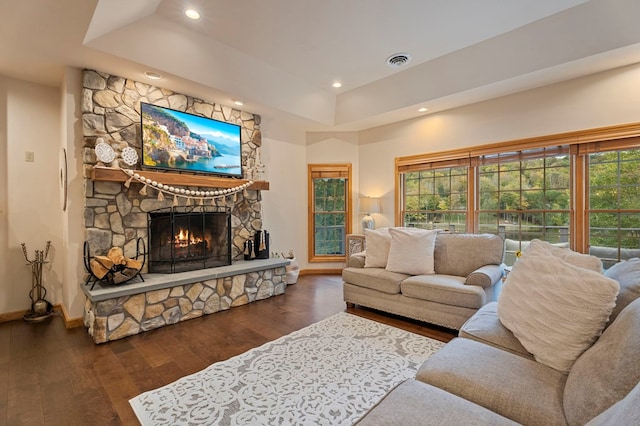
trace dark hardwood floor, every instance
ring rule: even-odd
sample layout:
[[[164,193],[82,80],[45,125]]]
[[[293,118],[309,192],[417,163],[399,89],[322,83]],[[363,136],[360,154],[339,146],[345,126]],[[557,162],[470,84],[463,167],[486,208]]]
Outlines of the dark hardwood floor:
[[[84,328],[66,329],[60,316],[44,323],[32,324],[19,321],[0,323],[0,425],[138,425],[137,420],[127,400],[145,391],[159,387],[200,370],[215,362],[227,359],[337,313],[345,311],[443,341],[449,341],[455,332],[357,307],[347,309],[342,299],[342,279],[338,276],[301,276],[297,284],[289,286],[283,295],[101,345],[95,345]]]

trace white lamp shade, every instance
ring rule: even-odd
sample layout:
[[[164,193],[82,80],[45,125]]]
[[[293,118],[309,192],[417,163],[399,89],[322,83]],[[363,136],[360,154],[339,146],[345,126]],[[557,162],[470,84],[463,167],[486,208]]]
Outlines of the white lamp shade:
[[[369,214],[376,213],[380,213],[381,209],[380,208],[380,199],[371,197],[364,197],[360,199],[360,205],[359,212]]]

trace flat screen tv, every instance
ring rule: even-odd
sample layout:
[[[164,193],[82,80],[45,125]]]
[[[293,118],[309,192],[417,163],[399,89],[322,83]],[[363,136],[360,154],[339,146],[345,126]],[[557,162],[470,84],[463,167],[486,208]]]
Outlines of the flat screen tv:
[[[213,174],[231,177],[242,177],[241,156],[241,128],[237,125],[141,102],[142,166],[147,169],[158,169]]]

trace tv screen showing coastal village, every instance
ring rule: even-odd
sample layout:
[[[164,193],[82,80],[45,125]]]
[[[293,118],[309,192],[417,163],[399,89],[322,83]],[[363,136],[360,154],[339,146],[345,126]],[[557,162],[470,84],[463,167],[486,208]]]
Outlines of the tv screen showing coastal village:
[[[168,169],[212,173],[235,176],[242,176],[241,161],[240,127],[235,125],[144,103],[141,103],[143,150],[143,166]]]

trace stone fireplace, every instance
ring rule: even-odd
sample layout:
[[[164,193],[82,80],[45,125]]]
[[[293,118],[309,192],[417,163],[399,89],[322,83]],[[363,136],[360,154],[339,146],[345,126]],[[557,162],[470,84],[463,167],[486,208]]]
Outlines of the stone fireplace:
[[[144,283],[132,280],[121,286],[104,286],[99,283],[93,290],[83,286],[87,299],[85,305],[85,325],[97,344],[285,293],[285,266],[290,262],[279,259],[264,259],[242,262],[244,244],[262,229],[261,191],[270,189],[268,182],[259,180],[255,173],[258,150],[261,145],[260,116],[173,92],[162,88],[92,70],[84,70],[83,75],[82,121],[85,198],[84,221],[85,234],[93,255],[105,254],[111,247],[122,247],[125,257],[135,257],[138,238],[143,239],[149,255],[142,272]],[[126,148],[135,148],[142,159],[141,146],[140,101],[236,124],[241,126],[242,166],[246,180],[143,170],[139,163],[129,167],[120,161],[120,153]],[[187,194],[216,190],[225,195],[205,201],[178,196],[165,197],[151,185],[151,181],[179,188]],[[113,148],[117,157],[109,164],[99,164],[94,151],[97,138],[101,138]],[[120,167],[135,169],[146,181],[132,181]],[[213,232],[202,228],[202,224],[220,226],[222,230]],[[188,212],[201,212],[199,220],[182,215]],[[246,182],[246,190],[226,192]],[[170,242],[168,246],[157,248],[156,236],[159,241]]]
[[[176,208],[156,210],[148,213],[148,253],[149,273],[174,273],[223,266],[231,264],[231,223],[229,210],[219,208],[193,207],[191,208]]]
[[[118,154],[127,146],[138,150],[138,157],[142,158],[141,141],[140,101],[236,124],[241,126],[242,158],[243,171],[246,178],[256,180],[254,169],[262,141],[260,127],[260,116],[169,91],[165,89],[91,70],[85,70],[83,74],[83,90],[82,115],[84,139],[83,148],[83,159],[85,170],[85,200],[84,223],[86,238],[95,252],[106,252],[112,246],[124,247],[125,255],[132,256],[135,252],[137,238],[142,237],[148,247],[148,232],[147,213],[160,209],[183,208],[198,204],[198,200],[189,200],[183,197],[162,197],[151,187],[136,181],[125,184],[127,175],[117,169],[121,166],[134,169],[146,177],[151,176],[159,182],[193,191],[229,188],[237,186],[242,180],[173,173],[149,172],[142,170],[139,163],[131,167],[126,165],[118,158],[108,165],[111,169],[107,175],[102,175],[94,150],[96,139],[100,137],[110,144]],[[246,190],[226,197],[216,198],[213,205],[207,200],[207,207],[227,209],[231,217],[231,255],[233,260],[241,258],[244,242],[262,228],[261,191],[266,187],[255,184]]]

